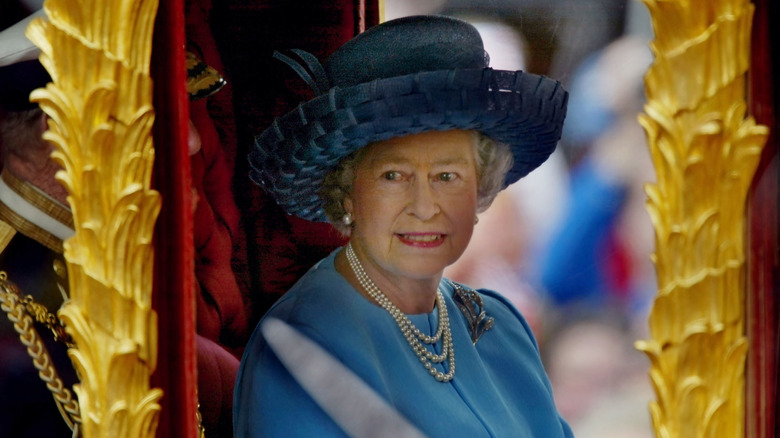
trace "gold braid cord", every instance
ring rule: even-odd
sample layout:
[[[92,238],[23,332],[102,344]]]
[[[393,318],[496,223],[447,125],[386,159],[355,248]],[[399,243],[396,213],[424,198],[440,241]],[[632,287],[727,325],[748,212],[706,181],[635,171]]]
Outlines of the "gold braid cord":
[[[650,44],[656,59],[645,77],[648,102],[639,120],[645,130],[657,176],[657,184],[647,186],[647,206],[656,231],[656,250],[652,258],[656,266],[659,289],[649,320],[650,339],[636,344],[651,360],[650,376],[658,399],[649,405],[656,437],[744,437],[744,370],[748,343],[744,334],[745,288],[745,200],[769,130],[746,116],[745,79],[749,64],[751,26],[754,8],[748,0],[643,0],[651,14],[656,39]]]
[[[26,295],[22,300],[22,302],[25,306],[26,312],[37,322],[45,325],[50,331],[54,337],[55,341],[64,343],[69,347],[73,347],[74,345],[67,333],[65,328],[57,316],[49,312],[45,306],[39,303],[36,303],[31,295]]]
[[[69,428],[75,431],[74,435],[78,434],[77,426],[81,421],[78,402],[72,398],[70,390],[64,386],[38,333],[34,326],[32,317],[26,312],[28,305],[25,301],[20,299],[17,288],[7,281],[6,272],[0,272],[0,307],[6,314],[8,318],[12,323],[33,362],[40,376],[53,396],[56,404]]]
[[[43,50],[39,59],[52,77],[52,83],[30,95],[51,118],[45,138],[55,145],[53,156],[64,168],[56,176],[67,190],[74,217],[75,235],[64,243],[64,255],[68,265],[70,297],[58,313],[76,347],[67,351],[81,380],[74,388],[81,408],[83,437],[154,437],[159,417],[161,390],[150,388],[149,379],[156,366],[157,352],[157,320],[151,304],[153,252],[151,235],[160,209],[160,195],[150,187],[154,154],[151,132],[154,117],[149,69],[152,33],[158,0],[46,0],[44,7],[48,20],[37,18],[27,30],[27,37]]]

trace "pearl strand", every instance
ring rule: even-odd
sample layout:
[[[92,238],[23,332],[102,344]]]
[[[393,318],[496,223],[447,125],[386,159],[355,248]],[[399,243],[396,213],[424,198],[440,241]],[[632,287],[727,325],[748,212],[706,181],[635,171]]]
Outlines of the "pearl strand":
[[[373,299],[392,316],[410,346],[430,375],[440,382],[448,382],[453,378],[455,371],[455,359],[448,314],[445,301],[440,288],[436,293],[436,305],[439,310],[438,319],[438,327],[434,336],[428,336],[419,331],[407,316],[390,301],[373,282],[363,268],[350,243],[346,248],[347,259],[360,284],[369,295]],[[430,344],[436,343],[442,339],[442,353],[438,355],[431,352],[421,343]],[[449,370],[446,374],[439,371],[431,364],[445,362],[449,357]]]

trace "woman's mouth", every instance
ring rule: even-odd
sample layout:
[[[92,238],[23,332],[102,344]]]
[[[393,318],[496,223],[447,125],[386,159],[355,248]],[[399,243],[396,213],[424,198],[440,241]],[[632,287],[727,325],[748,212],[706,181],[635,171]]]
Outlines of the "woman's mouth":
[[[395,234],[401,242],[407,245],[421,247],[435,247],[441,245],[444,241],[445,235],[437,233],[412,233],[408,234]]]

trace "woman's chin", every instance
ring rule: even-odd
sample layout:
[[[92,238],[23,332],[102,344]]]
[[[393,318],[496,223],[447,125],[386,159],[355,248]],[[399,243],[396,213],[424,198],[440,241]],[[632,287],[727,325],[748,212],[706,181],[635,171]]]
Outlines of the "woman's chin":
[[[409,259],[408,263],[404,263],[398,266],[398,274],[404,277],[421,280],[440,277],[448,264],[443,259],[442,261],[426,259],[428,260],[417,260]]]

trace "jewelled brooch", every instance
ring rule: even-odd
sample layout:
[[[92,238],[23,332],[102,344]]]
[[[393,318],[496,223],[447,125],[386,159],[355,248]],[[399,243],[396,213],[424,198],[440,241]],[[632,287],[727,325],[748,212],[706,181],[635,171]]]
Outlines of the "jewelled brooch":
[[[464,315],[470,328],[472,341],[474,346],[484,333],[492,328],[494,324],[494,317],[488,317],[482,306],[483,305],[481,296],[473,290],[465,287],[455,282],[450,282],[455,289],[454,300],[457,306]]]

